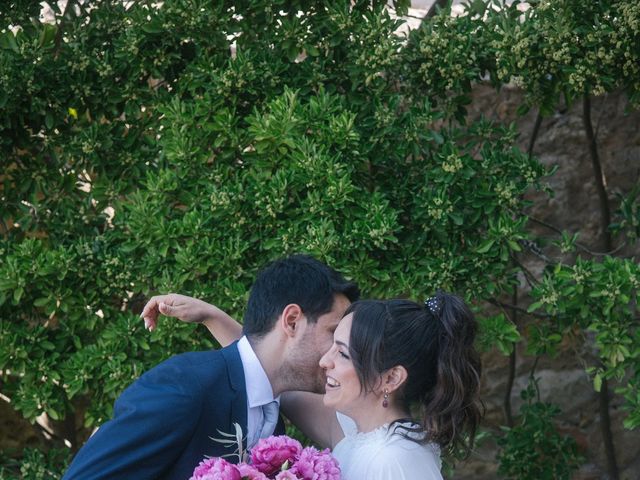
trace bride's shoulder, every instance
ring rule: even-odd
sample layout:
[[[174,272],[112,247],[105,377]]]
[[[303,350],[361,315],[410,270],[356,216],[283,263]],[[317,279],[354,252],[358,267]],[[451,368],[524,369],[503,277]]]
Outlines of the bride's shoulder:
[[[438,445],[431,443],[418,442],[398,433],[392,433],[387,436],[388,439],[386,443],[385,454],[388,455],[400,455],[404,454],[412,456],[419,455],[423,455],[429,458],[433,457],[439,460],[440,456],[440,449]]]
[[[371,460],[366,478],[378,480],[409,480],[418,478],[432,480],[443,480],[440,472],[441,466],[439,448],[432,444],[419,443],[395,434],[389,438],[383,449],[382,447]]]

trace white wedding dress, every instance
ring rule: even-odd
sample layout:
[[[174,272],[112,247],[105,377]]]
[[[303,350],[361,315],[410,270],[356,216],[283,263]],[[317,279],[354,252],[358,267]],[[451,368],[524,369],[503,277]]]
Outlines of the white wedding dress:
[[[364,433],[358,432],[355,422],[350,418],[337,412],[338,420],[346,436],[335,446],[332,453],[339,463],[343,480],[442,480],[441,469],[440,451],[439,447],[433,444],[421,444],[389,431],[388,425],[384,425],[370,432]]]

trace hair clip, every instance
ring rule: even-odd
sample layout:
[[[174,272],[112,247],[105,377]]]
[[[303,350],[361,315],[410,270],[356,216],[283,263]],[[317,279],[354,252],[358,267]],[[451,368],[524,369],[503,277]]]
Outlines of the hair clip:
[[[433,296],[429,298],[424,302],[424,303],[427,308],[428,308],[432,315],[437,316],[439,313],[441,305],[441,303],[437,296]]]

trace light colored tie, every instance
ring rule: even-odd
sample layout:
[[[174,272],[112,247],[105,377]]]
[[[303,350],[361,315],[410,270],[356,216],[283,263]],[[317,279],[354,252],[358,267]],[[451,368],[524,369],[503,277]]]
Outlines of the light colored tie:
[[[262,426],[260,430],[259,438],[265,438],[272,435],[274,431],[278,421],[279,407],[278,402],[273,401],[262,406],[263,416],[263,422]]]
[[[262,412],[261,423],[258,425],[251,438],[247,440],[248,449],[253,448],[260,438],[266,438],[272,434],[278,421],[279,406],[276,400],[260,406]]]

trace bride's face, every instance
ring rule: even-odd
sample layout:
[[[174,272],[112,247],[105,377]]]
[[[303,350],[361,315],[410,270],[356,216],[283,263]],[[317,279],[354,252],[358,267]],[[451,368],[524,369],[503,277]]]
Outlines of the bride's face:
[[[349,314],[342,319],[334,333],[334,339],[333,344],[327,353],[321,358],[320,363],[326,374],[325,394],[323,398],[324,404],[352,417],[354,410],[362,408],[366,396],[362,391],[358,376],[352,361],[349,349],[349,343],[353,314]]]

